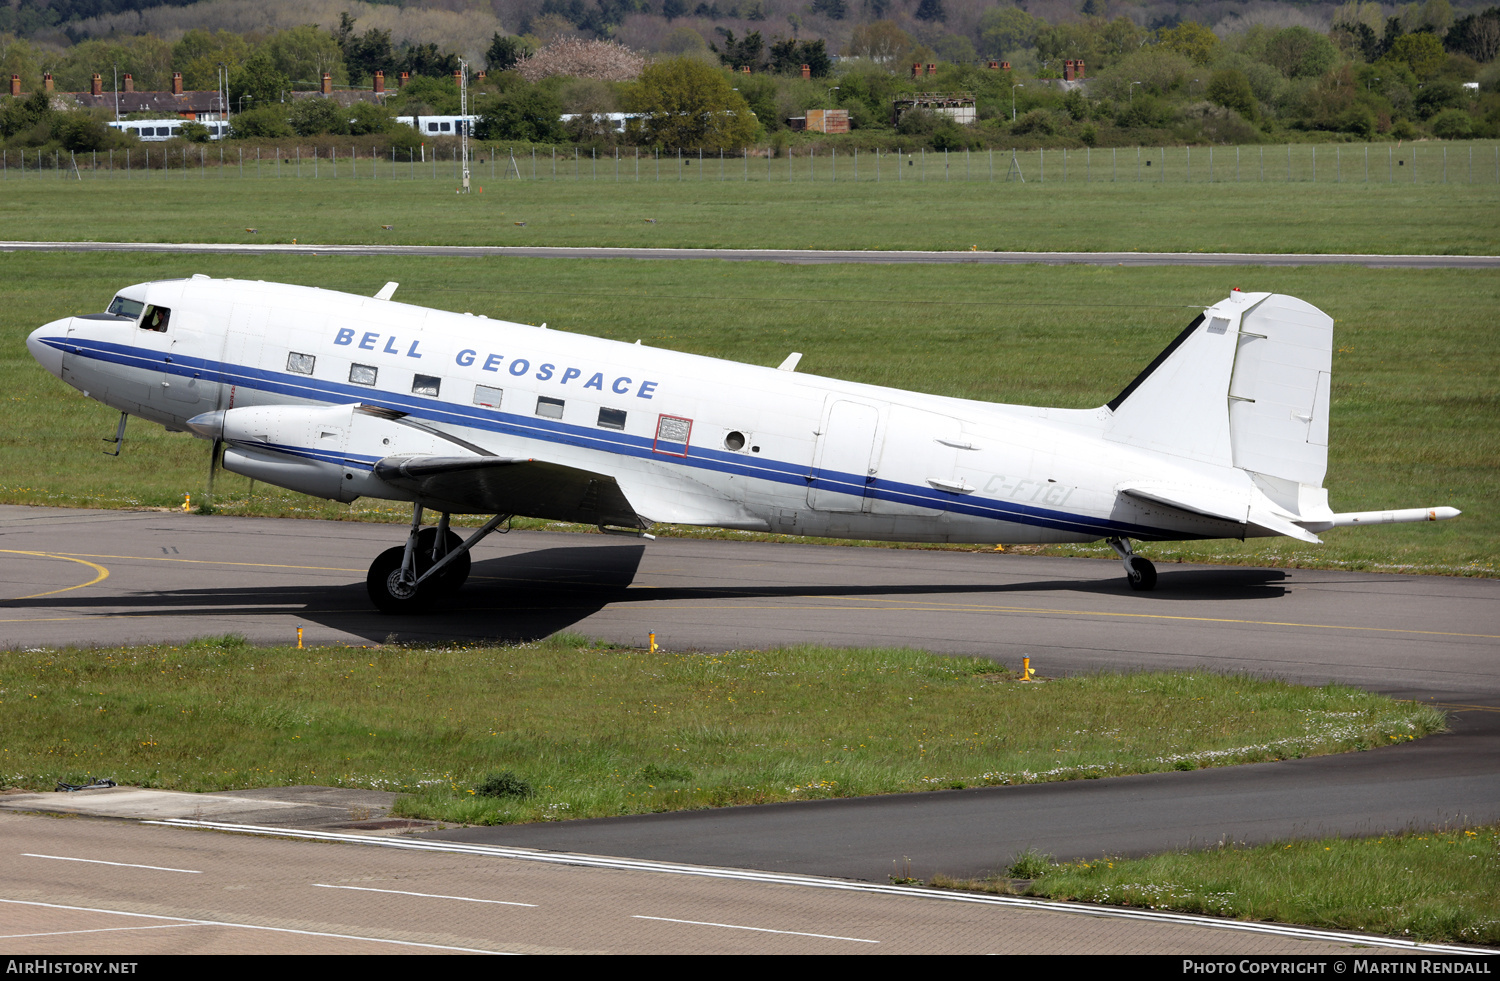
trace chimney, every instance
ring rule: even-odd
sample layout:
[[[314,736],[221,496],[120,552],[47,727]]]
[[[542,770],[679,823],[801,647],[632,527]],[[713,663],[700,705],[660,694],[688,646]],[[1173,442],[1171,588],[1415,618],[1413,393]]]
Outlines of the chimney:
[[[10,95],[18,98],[21,94],[21,82],[18,74],[12,74],[10,80]]]
[[[409,72],[403,71],[399,74],[398,83],[398,89],[403,88],[408,81],[410,76]]]
[[[172,91],[173,95],[183,95],[183,81],[181,72],[174,72],[172,82]]]
[[[811,69],[809,64],[801,64],[801,77],[804,79],[810,79],[811,75]]]
[[[936,75],[937,67],[933,62],[926,65],[926,73],[928,76],[932,76]]]
[[[919,62],[912,65],[912,77],[915,78],[920,77],[922,73],[922,66]]]
[[[456,87],[463,88],[463,78],[461,70],[455,70],[453,73],[453,80]]]
[[[482,70],[477,73],[477,80],[483,82],[487,77],[487,71]]]
[[[750,66],[746,65],[747,66],[742,66],[741,70],[743,74],[750,74],[751,70]]]
[[[1066,59],[1064,65],[1064,70],[1063,79],[1066,81],[1074,81],[1074,68],[1075,62],[1071,59]]]
[[[1011,66],[1008,61],[1001,61],[1001,70],[1005,72],[1011,72]]]
[[[135,91],[133,77],[131,73],[126,73],[124,76],[124,91],[127,93],[132,93]]]
[[[93,73],[91,80],[91,96],[102,96],[102,80],[99,73]]]
[[[994,60],[990,60],[987,65],[988,70],[999,70],[999,62]]]
[[[54,89],[53,74],[49,72],[43,75],[44,92],[52,92]]]
[[[332,93],[331,73],[323,71],[321,81],[321,93],[326,96]]]
[[[373,86],[373,92],[376,94],[384,94],[385,90],[384,74],[383,71],[377,71],[374,73]]]
[[[1080,59],[1075,62],[1075,77],[1078,79],[1082,79],[1086,78],[1085,65],[1084,61]]]

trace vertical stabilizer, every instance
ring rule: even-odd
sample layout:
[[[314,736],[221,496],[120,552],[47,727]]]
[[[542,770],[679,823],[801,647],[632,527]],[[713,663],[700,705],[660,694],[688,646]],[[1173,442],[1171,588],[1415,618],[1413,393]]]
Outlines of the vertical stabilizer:
[[[1234,465],[1257,474],[1291,483],[1319,487],[1324,479],[1327,463],[1333,319],[1306,302],[1277,294],[1258,304],[1242,318],[1229,394],[1229,430]]]
[[[1228,396],[1235,365],[1242,320],[1271,294],[1237,292],[1209,309],[1177,337],[1139,376],[1108,405],[1114,416],[1106,438],[1205,463],[1234,466]]]

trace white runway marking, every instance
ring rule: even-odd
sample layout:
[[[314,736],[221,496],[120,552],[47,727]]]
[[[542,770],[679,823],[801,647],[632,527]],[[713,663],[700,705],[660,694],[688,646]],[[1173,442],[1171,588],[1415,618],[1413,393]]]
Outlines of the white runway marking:
[[[114,862],[73,857],[27,853],[22,853],[22,857],[31,857],[45,859],[77,862],[121,867],[136,868],[192,874],[205,874],[201,871],[128,863]]]
[[[171,929],[196,925],[190,922],[111,928],[101,928],[43,933],[0,935],[0,939],[13,939],[78,935],[109,932],[128,932],[152,930]]]
[[[314,883],[315,887],[411,896],[415,897],[444,899],[471,902],[538,908],[536,904],[434,894],[427,894],[415,892],[348,886]]]
[[[200,926],[209,926],[255,930],[306,936],[359,941],[440,950],[449,950],[468,953],[490,954],[503,953],[495,951],[355,935],[341,934],[221,921],[172,917],[159,915],[129,912],[104,908],[81,907],[61,904],[0,898],[0,903],[5,903],[61,910],[107,914],[111,915],[175,921],[165,925]]]
[[[877,944],[881,942],[876,940],[790,931],[748,926],[698,921],[639,915],[635,915],[631,918],[683,924],[707,926],[759,932],[855,942]]]

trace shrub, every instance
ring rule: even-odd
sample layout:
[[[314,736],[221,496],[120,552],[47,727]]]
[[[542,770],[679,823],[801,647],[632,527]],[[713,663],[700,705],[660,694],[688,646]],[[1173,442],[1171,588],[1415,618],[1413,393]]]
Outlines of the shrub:
[[[1467,139],[1473,134],[1473,121],[1469,114],[1459,109],[1450,108],[1443,110],[1432,118],[1431,124],[1434,135],[1443,139]]]
[[[475,795],[497,798],[514,797],[523,799],[532,796],[533,790],[531,785],[511,771],[503,771],[490,774],[474,789]]]

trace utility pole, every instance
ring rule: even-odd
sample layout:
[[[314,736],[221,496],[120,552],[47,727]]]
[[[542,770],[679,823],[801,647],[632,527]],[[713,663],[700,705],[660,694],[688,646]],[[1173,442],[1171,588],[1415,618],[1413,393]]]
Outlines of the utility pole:
[[[462,160],[462,180],[461,193],[470,193],[469,142],[469,123],[467,107],[467,67],[464,61],[460,59],[460,77],[459,81],[460,95],[460,140]]]

